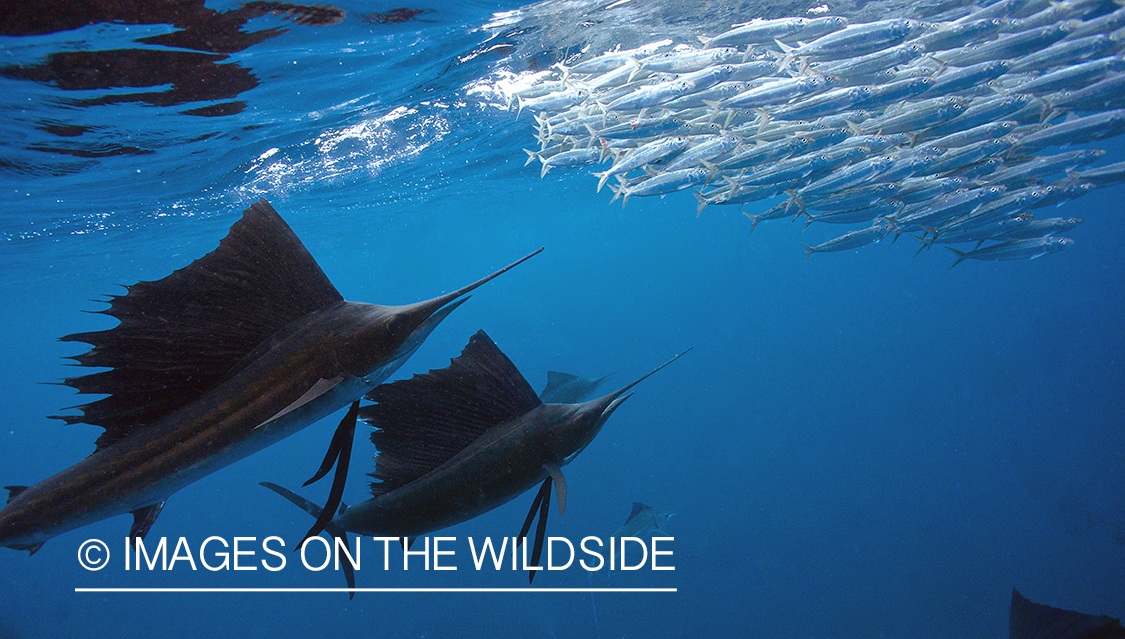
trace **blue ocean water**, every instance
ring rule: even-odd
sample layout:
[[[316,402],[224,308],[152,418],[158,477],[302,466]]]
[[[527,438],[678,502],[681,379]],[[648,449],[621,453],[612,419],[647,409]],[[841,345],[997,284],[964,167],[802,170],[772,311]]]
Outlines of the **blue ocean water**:
[[[129,94],[172,92],[186,82],[85,90],[0,75],[1,299],[5,300],[0,393],[4,484],[32,484],[86,457],[100,430],[47,418],[83,401],[57,381],[76,373],[65,358],[84,350],[57,337],[113,326],[97,300],[139,280],[157,280],[214,248],[246,206],[264,196],[279,210],[347,299],[392,304],[421,300],[464,285],[542,245],[545,252],[481,289],[442,324],[397,375],[401,378],[446,365],[476,330],[484,328],[538,390],[550,369],[626,382],[692,345],[694,351],[642,384],[583,454],[564,469],[570,487],[567,512],[550,516],[548,534],[575,538],[612,535],[636,500],[678,513],[668,524],[675,572],[594,573],[574,569],[537,576],[538,587],[672,587],[676,593],[360,593],[351,602],[341,593],[76,593],[76,587],[339,588],[342,575],[290,567],[281,571],[125,571],[119,561],[92,573],[75,561],[85,539],[108,539],[119,558],[129,518],[103,521],[53,539],[35,554],[0,552],[0,637],[109,636],[671,637],[997,637],[1005,634],[1011,587],[1037,602],[1120,618],[1125,615],[1125,437],[1121,430],[1125,375],[1122,186],[1101,189],[1062,209],[1085,220],[1067,251],[1024,263],[967,262],[950,271],[953,255],[937,247],[916,257],[910,238],[805,260],[800,244],[829,240],[834,230],[774,222],[754,230],[738,211],[709,206],[698,218],[688,193],[612,204],[587,173],[552,171],[542,180],[521,149],[535,144],[530,117],[517,118],[491,86],[540,62],[525,53],[558,23],[531,29],[510,14],[520,3],[419,4],[426,11],[401,24],[358,19],[391,6],[357,7],[338,25],[314,27],[263,15],[241,26],[243,33],[285,29],[220,61],[252,72],[257,84],[235,95],[180,103]],[[334,417],[174,494],[150,535],[190,539],[283,536],[291,547],[311,524],[307,516],[257,484],[268,480],[295,489],[316,469],[335,425]],[[29,64],[50,52],[110,49],[176,30],[172,26],[99,23],[52,35],[0,37],[6,65]],[[457,572],[379,570],[371,562],[358,575],[359,587],[523,587],[524,573],[474,571],[462,548]],[[447,533],[458,538],[516,535],[534,495],[529,494]],[[362,431],[357,438],[346,502],[362,501],[373,450]],[[184,111],[235,102],[225,115],[199,116]],[[206,2],[208,10],[234,10],[237,2]],[[323,501],[323,482],[301,493]],[[1120,159],[1120,142],[1098,145]],[[677,29],[694,17],[681,8]]]

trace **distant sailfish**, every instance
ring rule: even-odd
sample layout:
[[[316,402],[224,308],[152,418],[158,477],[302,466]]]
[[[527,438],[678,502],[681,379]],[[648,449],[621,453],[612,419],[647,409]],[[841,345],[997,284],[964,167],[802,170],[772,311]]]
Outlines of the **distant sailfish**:
[[[347,544],[346,531],[371,536],[414,537],[466,521],[502,505],[542,482],[519,537],[524,539],[538,511],[540,515],[530,564],[537,564],[541,553],[552,484],[556,485],[560,516],[565,508],[567,487],[560,468],[571,461],[594,439],[612,413],[627,399],[628,390],[682,355],[678,355],[641,378],[605,396],[579,404],[544,404],[514,365],[482,330],[477,332],[449,367],[378,387],[366,396],[378,404],[360,409],[360,417],[378,429],[370,436],[378,451],[371,489],[374,498],[344,509],[327,523],[325,530]],[[320,507],[278,485],[266,482],[262,483],[319,519],[323,512]],[[343,564],[349,587],[354,587],[354,577],[346,560]]]
[[[433,299],[404,306],[384,306],[346,302],[290,228],[265,200],[259,200],[234,224],[217,249],[163,279],[130,285],[125,295],[111,297],[104,313],[121,321],[114,329],[70,335],[61,339],[90,343],[93,350],[73,358],[81,365],[110,369],[64,380],[81,393],[107,394],[105,398],[78,407],[84,415],[60,417],[68,423],[84,422],[104,427],[93,454],[83,461],[31,487],[9,486],[10,500],[0,513],[0,546],[35,552],[46,540],[62,533],[123,513],[134,514],[130,537],[144,537],[170,495],[199,479],[284,438],[349,404],[351,409],[337,431],[317,480],[339,461],[328,509],[335,510],[344,486],[359,399],[397,370],[444,318],[466,299],[465,294],[530,257],[524,258],[471,285]]]
[[[629,516],[623,525],[612,536],[616,538],[627,537],[637,537],[661,528],[675,513],[660,510],[639,502],[634,502]]]
[[[557,371],[547,371],[547,383],[540,395],[540,400],[545,403],[576,403],[584,400],[595,392],[613,373],[597,378],[587,378]]]

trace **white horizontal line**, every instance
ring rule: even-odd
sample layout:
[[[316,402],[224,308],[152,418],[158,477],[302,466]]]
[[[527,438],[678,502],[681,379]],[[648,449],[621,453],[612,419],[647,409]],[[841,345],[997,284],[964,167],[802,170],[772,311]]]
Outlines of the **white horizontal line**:
[[[379,593],[676,593],[678,588],[454,588],[428,587],[407,588],[236,588],[207,587],[195,588],[134,588],[130,587],[116,588],[75,588],[75,593],[304,593],[334,592]]]

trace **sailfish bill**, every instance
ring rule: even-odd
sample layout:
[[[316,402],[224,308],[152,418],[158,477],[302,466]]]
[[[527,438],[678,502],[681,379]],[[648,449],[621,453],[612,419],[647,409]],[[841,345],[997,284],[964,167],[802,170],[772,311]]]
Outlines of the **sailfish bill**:
[[[541,554],[552,485],[556,487],[561,515],[567,499],[566,482],[560,469],[576,457],[594,438],[636,384],[677,359],[682,353],[633,383],[600,398],[573,404],[543,403],[519,371],[483,331],[478,331],[450,366],[377,387],[366,396],[376,404],[360,408],[359,417],[377,429],[370,436],[378,451],[371,489],[372,498],[331,515],[325,530],[338,537],[347,532],[373,536],[411,538],[467,521],[504,504],[538,484],[542,484],[519,537],[526,535],[536,514],[540,517],[534,541],[533,564]],[[274,484],[262,483],[319,519],[329,517],[324,509],[308,509],[308,501]]]
[[[120,320],[112,329],[69,335],[61,340],[90,343],[92,350],[72,358],[80,365],[107,369],[63,381],[81,393],[107,396],[76,408],[83,414],[58,417],[68,423],[84,422],[104,428],[93,455],[31,487],[9,486],[10,499],[0,512],[0,546],[33,551],[56,535],[126,512],[135,515],[130,537],[144,537],[171,494],[197,480],[290,435],[345,406],[354,405],[338,429],[318,478],[337,465],[328,512],[334,511],[342,493],[360,399],[394,373],[469,292],[534,255],[541,249],[470,285],[432,299],[400,307],[346,302],[298,238],[264,198],[247,209],[215,250],[160,280],[139,282],[108,300],[109,308],[98,312]]]

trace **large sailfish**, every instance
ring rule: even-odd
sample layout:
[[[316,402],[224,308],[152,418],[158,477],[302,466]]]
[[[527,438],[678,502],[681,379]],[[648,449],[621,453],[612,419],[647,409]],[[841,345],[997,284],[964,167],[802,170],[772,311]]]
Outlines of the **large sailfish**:
[[[360,409],[360,417],[378,429],[370,436],[378,451],[371,499],[329,514],[319,506],[276,484],[262,483],[327,524],[323,528],[346,543],[346,531],[373,536],[413,537],[464,522],[502,505],[542,482],[520,533],[521,540],[527,534],[535,516],[539,515],[531,562],[537,564],[542,547],[552,484],[556,487],[560,515],[565,508],[567,488],[561,469],[589,445],[615,410],[631,395],[626,392],[680,355],[633,382],[602,397],[579,403],[544,403],[513,364],[483,331],[477,332],[449,367],[377,387],[367,397],[377,403]],[[347,562],[342,562],[349,586],[354,588],[354,577]]]
[[[343,491],[359,399],[394,373],[444,318],[466,299],[465,294],[523,261],[534,253],[466,287],[432,299],[399,307],[346,302],[287,224],[264,199],[248,208],[215,250],[161,280],[134,283],[124,295],[111,297],[103,313],[120,320],[112,329],[69,335],[62,340],[88,343],[94,348],[73,358],[81,365],[110,369],[64,380],[79,392],[109,395],[79,407],[83,415],[61,417],[68,422],[85,422],[105,428],[90,457],[30,487],[9,486],[9,502],[0,512],[0,546],[35,552],[48,538],[126,512],[135,516],[129,537],[144,537],[170,495],[197,480],[286,437],[347,405],[352,407],[338,429],[316,480],[337,464],[336,480],[326,509],[334,510]]]

